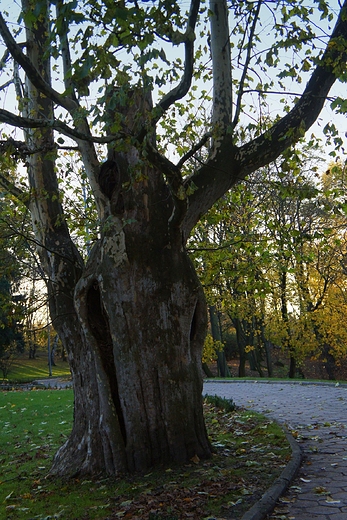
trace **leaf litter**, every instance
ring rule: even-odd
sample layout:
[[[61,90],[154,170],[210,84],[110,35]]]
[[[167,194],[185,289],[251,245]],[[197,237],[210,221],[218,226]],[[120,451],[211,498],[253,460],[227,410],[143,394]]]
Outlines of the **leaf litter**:
[[[20,423],[15,424],[13,420],[7,420],[3,433],[3,441],[1,454],[4,470],[2,504],[8,520],[60,518],[67,520],[121,519],[134,520],[204,520],[211,518],[222,520],[234,520],[241,517],[260,497],[279,475],[291,457],[290,447],[281,428],[267,418],[256,413],[239,409],[232,411],[206,401],[204,405],[207,429],[214,453],[210,460],[201,460],[195,456],[184,466],[176,467],[172,466],[150,471],[146,474],[118,479],[57,481],[44,478],[50,467],[50,461],[59,444],[65,440],[71,418],[63,425],[62,421],[66,418],[66,409],[54,408],[52,392],[51,396],[50,413],[34,401],[36,411],[20,408]],[[46,433],[41,430],[42,422],[48,422]],[[35,394],[23,394],[22,400],[27,400]],[[37,424],[34,418],[37,409]],[[12,431],[11,437],[6,431]],[[12,444],[13,451],[8,450]]]
[[[133,520],[181,520],[186,519],[201,520],[211,518],[223,520],[240,518],[262,495],[284,468],[290,457],[290,448],[281,429],[270,420],[252,412],[242,410],[226,411],[205,401],[204,406],[209,437],[215,452],[210,460],[201,461],[194,457],[184,468],[171,467],[169,471],[154,471],[145,478],[133,480],[134,496],[130,499],[120,495],[114,497],[115,504],[112,512],[106,517],[110,519],[119,518]]]

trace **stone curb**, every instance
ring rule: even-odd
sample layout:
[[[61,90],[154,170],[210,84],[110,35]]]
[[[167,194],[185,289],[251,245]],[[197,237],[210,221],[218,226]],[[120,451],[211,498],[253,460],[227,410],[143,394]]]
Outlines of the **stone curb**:
[[[44,389],[61,389],[72,388],[72,381],[64,379],[58,377],[56,378],[37,380],[32,383],[37,387]]]
[[[11,391],[20,390],[27,391],[35,389],[48,390],[63,389],[72,388],[72,382],[58,379],[53,379],[51,380],[37,380],[30,383],[18,384],[0,384],[0,391]]]
[[[292,452],[292,456],[290,461],[271,487],[267,490],[258,502],[251,507],[243,516],[240,520],[263,520],[268,514],[272,513],[279,498],[288,488],[295,477],[301,465],[302,459],[302,453],[300,447],[291,434],[287,433],[286,434],[287,439],[291,447]]]

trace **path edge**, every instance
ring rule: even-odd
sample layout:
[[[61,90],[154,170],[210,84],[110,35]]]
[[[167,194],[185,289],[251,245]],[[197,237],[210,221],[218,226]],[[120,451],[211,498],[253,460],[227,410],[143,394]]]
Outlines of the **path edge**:
[[[291,447],[292,454],[291,459],[281,474],[274,483],[263,495],[259,501],[255,504],[242,516],[241,520],[263,520],[268,514],[272,513],[279,498],[288,488],[297,474],[302,462],[303,457],[301,448],[292,435],[284,429],[288,441]]]

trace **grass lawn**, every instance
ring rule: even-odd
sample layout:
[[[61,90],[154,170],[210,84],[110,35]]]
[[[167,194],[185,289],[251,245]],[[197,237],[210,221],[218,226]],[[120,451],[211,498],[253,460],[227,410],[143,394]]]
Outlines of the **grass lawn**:
[[[38,379],[44,379],[49,378],[49,370],[47,356],[46,352],[39,352],[36,359],[28,359],[28,354],[24,353],[13,362],[10,368],[7,380],[10,383],[26,383]],[[56,366],[52,366],[52,377],[70,377],[70,372],[68,363],[63,361],[59,358],[56,361]]]
[[[268,419],[248,411],[231,411],[205,402],[205,412],[210,438],[216,450],[215,455],[208,461],[193,460],[183,467],[172,467],[122,479],[54,480],[47,478],[53,455],[69,434],[72,421],[73,395],[72,390],[33,390],[0,392],[0,458],[2,471],[0,479],[0,518],[5,520],[46,520],[50,519],[75,520],[113,519],[180,520],[188,514],[190,519],[201,520],[211,515],[236,520],[256,501],[282,470],[290,456],[290,450],[282,430]]]

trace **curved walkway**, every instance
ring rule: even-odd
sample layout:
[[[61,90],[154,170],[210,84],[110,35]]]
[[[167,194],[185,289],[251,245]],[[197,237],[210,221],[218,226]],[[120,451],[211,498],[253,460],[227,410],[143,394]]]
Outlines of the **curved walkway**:
[[[278,501],[274,514],[269,518],[285,520],[347,520],[347,387],[333,384],[320,384],[236,381],[215,381],[211,380],[204,383],[204,394],[217,395],[234,400],[236,405],[262,412],[284,425],[293,433],[303,450],[304,460],[298,476],[285,496]]]

